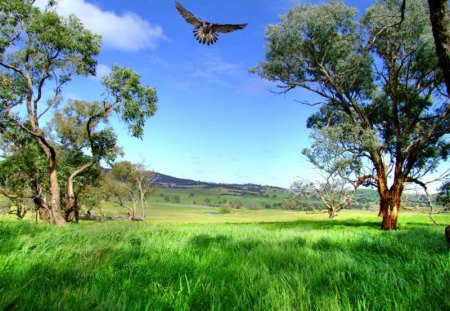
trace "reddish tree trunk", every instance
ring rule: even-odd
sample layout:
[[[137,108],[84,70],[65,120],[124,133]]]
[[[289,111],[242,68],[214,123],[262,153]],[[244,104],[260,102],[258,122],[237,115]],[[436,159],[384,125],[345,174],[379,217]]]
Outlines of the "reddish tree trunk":
[[[397,225],[398,215],[400,210],[401,204],[402,186],[397,184],[391,187],[391,189],[380,193],[380,216],[382,217],[381,230],[397,230]]]
[[[57,155],[56,150],[47,142],[43,136],[35,136],[36,140],[38,144],[44,153],[47,159],[48,167],[50,189],[50,199],[49,204],[45,203],[49,210],[50,218],[48,219],[42,219],[54,224],[64,224],[65,220],[61,213],[60,206],[60,189],[58,180],[57,169],[57,163],[56,159]],[[41,130],[35,126],[36,132]]]

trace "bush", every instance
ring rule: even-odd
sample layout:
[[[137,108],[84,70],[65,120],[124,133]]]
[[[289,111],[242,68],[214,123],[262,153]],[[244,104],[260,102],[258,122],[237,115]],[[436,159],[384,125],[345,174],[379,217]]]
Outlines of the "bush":
[[[219,211],[220,214],[228,214],[232,212],[231,208],[227,207],[223,207],[225,208],[221,208]]]

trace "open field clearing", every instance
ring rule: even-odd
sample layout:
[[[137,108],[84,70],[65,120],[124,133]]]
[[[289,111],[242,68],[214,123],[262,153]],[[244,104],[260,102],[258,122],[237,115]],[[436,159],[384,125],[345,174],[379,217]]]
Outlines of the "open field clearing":
[[[29,310],[310,310],[449,310],[448,289],[450,285],[449,252],[443,234],[444,225],[450,223],[450,215],[435,215],[438,226],[432,225],[427,216],[408,213],[400,215],[399,231],[387,232],[379,231],[379,219],[374,213],[346,211],[332,221],[326,219],[327,215],[267,210],[252,211],[242,210],[229,214],[211,214],[215,209],[168,206],[151,206],[148,212],[148,220],[141,222],[120,221],[99,223],[89,222],[59,227],[28,221],[18,222],[2,218],[0,225],[0,309]]]

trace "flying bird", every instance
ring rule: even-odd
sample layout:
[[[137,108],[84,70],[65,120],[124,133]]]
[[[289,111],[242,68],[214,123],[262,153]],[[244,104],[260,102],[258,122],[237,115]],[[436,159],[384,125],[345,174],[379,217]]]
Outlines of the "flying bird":
[[[190,12],[183,7],[177,0],[176,3],[176,7],[179,12],[184,19],[190,24],[194,26],[193,34],[199,43],[210,45],[214,43],[218,40],[218,32],[226,33],[245,28],[247,25],[247,23],[243,24],[220,24],[208,22],[196,17]]]

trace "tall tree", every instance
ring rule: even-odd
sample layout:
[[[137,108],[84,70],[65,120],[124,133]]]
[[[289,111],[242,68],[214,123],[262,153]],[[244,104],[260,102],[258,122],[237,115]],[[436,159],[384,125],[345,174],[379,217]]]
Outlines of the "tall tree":
[[[13,0],[0,2],[0,19],[3,24],[0,40],[0,82],[2,83],[0,109],[9,120],[33,136],[48,160],[48,172],[50,184],[50,196],[49,209],[51,216],[51,222],[59,224],[65,222],[59,210],[60,204],[60,192],[57,173],[57,150],[43,131],[41,117],[59,101],[62,88],[75,74],[88,75],[95,75],[96,58],[100,49],[100,38],[84,28],[80,21],[72,15],[67,19],[62,18],[52,11],[43,12],[32,5],[34,1],[24,0]],[[51,81],[55,82],[53,94],[46,104],[42,104],[42,97],[45,84]],[[26,123],[14,113],[14,108],[25,104],[26,110]]]
[[[412,182],[423,184],[420,179],[436,168],[439,162],[447,158],[450,147],[444,136],[450,131],[449,121],[450,105],[444,89],[445,85],[442,73],[439,69],[425,0],[407,0],[403,21],[399,23],[398,9],[402,1],[389,0],[377,3],[366,11],[361,20],[357,21],[357,11],[344,5],[342,1],[334,1],[321,5],[303,5],[292,8],[278,25],[270,25],[266,31],[266,58],[253,71],[268,80],[281,82],[280,86],[286,92],[297,87],[304,88],[319,95],[324,99],[319,112],[309,118],[308,127],[316,131],[316,137],[329,142],[326,148],[316,140],[312,151],[323,154],[330,150],[339,155],[352,171],[355,187],[369,183],[377,188],[380,199],[381,228],[387,230],[396,229],[402,194],[405,183]]]
[[[58,150],[59,146],[44,129],[42,117],[47,114],[61,102],[61,94],[63,86],[70,82],[75,75],[95,75],[96,58],[100,51],[100,37],[85,29],[79,20],[74,16],[70,16],[66,19],[59,16],[51,8],[43,12],[33,6],[33,0],[12,0],[0,2],[0,21],[3,27],[0,33],[0,118],[5,118],[11,123],[25,131],[34,138],[47,159],[50,197],[48,209],[51,216],[49,221],[53,223],[65,223],[60,207],[60,183],[58,177]],[[110,130],[95,132],[95,126],[108,118],[110,112],[114,111],[124,123],[126,123],[132,136],[142,139],[145,120],[155,114],[157,97],[154,89],[141,85],[139,75],[127,68],[115,66],[110,75],[103,80],[107,96],[100,104],[92,105],[84,103],[85,107],[78,110],[84,112],[83,119],[85,130],[83,134],[84,143],[88,142],[93,157],[87,163],[81,164],[69,177],[67,193],[65,200],[70,209],[73,204],[73,190],[69,189],[73,179],[101,159],[106,157],[115,141],[115,137]],[[43,92],[50,82],[54,82],[53,94],[43,104]],[[24,105],[26,109],[26,116],[20,116],[17,108]],[[69,114],[66,121],[71,122],[69,110],[64,111]]]

